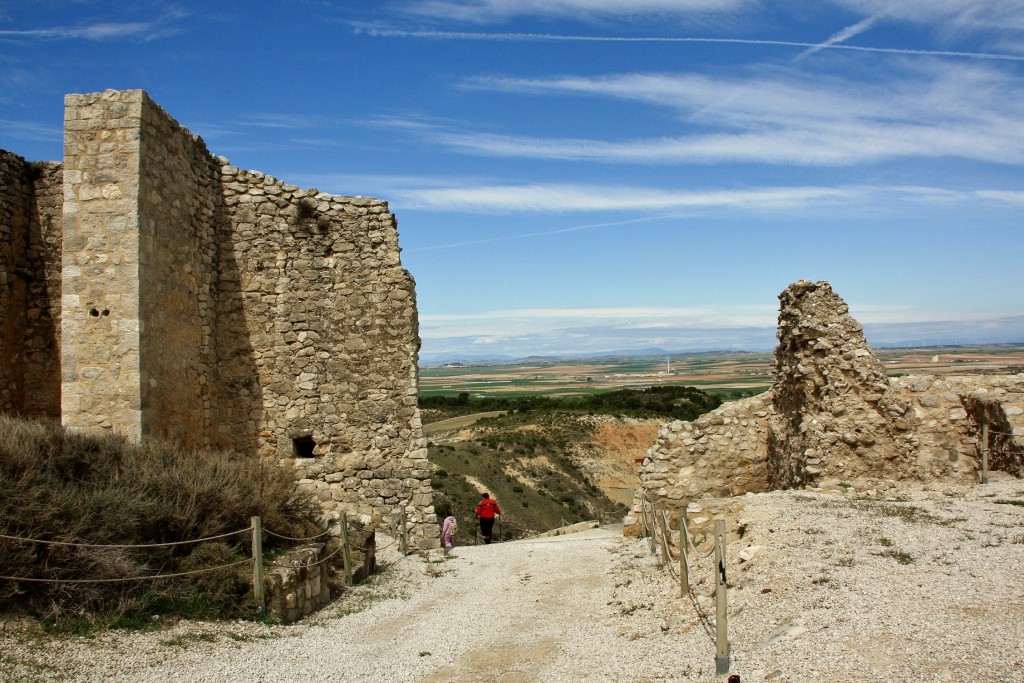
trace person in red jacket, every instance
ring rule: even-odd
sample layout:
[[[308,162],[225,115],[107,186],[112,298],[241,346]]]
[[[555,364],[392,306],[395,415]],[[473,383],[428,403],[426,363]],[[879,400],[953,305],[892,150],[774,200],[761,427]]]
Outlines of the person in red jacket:
[[[490,498],[489,493],[483,492],[481,501],[476,508],[475,513],[479,518],[481,531],[485,544],[492,543],[492,532],[494,523],[496,516],[500,516],[501,511],[496,501]]]

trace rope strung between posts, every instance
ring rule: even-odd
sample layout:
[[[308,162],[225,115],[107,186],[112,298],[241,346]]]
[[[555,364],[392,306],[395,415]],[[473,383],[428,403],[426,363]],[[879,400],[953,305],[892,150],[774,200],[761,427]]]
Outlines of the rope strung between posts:
[[[69,547],[90,548],[125,549],[140,549],[169,547],[201,543],[220,539],[253,531],[251,526],[244,529],[214,536],[197,539],[183,541],[153,544],[96,544],[75,542],[53,541],[4,535],[0,533],[0,539],[11,540],[21,542]]]
[[[343,546],[339,546],[335,551],[327,555],[316,562],[311,564],[296,564],[276,563],[272,562],[265,565],[268,568],[300,569],[306,567],[313,567],[324,563],[328,560],[341,552],[344,548]]]
[[[670,532],[669,513],[667,506],[659,510],[657,503],[645,493],[641,498],[642,524],[650,542],[652,554],[657,554],[660,547],[663,562],[669,566],[669,571],[673,578],[679,579],[679,574],[674,562],[679,560],[679,555],[672,552],[673,545]],[[699,560],[712,557],[716,551],[714,545],[706,552],[699,551],[693,543],[688,527],[685,510],[680,510],[680,531],[689,547]],[[714,587],[708,592],[703,591],[688,580],[687,592],[700,597],[715,598]],[[688,577],[693,576],[689,553],[684,553],[683,559]],[[652,506],[649,514],[646,508],[647,502]]]
[[[687,595],[691,602],[698,617],[698,621],[702,626],[705,633],[713,644],[715,642],[714,626],[713,628],[709,615],[700,604],[697,600],[696,591],[690,590]],[[710,596],[701,594],[704,597],[714,597],[713,592]]]
[[[48,579],[21,577],[0,576],[0,579],[23,582],[67,584],[93,584],[168,579],[201,574],[242,565],[254,562],[252,557],[247,559],[232,563],[204,569],[177,573],[103,579]]]
[[[714,544],[710,547],[708,551],[703,553],[696,548],[692,541],[691,535],[689,533],[685,513],[682,517],[682,525],[684,529],[688,546],[699,559],[703,559],[711,557],[714,554],[715,548]]]
[[[0,580],[37,583],[66,584],[99,584],[171,579],[202,574],[253,563],[253,557],[236,562],[184,572],[99,579],[51,579],[0,575]],[[238,535],[252,532],[254,527],[250,526],[240,530],[217,535],[184,541],[150,544],[101,544],[61,541],[53,541],[0,534],[0,539],[51,546],[98,549],[149,549],[180,546],[214,541]],[[297,542],[307,542],[321,538],[330,533],[329,529],[317,536],[306,538],[291,538],[263,528],[264,533],[279,539]],[[322,564],[343,550],[340,548],[311,565],[298,565],[278,563],[270,563],[268,567],[281,568],[297,568]]]
[[[309,542],[314,541],[330,534],[332,530],[328,529],[315,536],[303,538],[295,538],[282,535],[269,530],[270,529],[263,528],[264,532],[268,535],[279,539],[294,542]]]
[[[681,513],[680,527],[681,525],[681,533],[685,536],[688,547],[692,549],[695,555],[700,559],[705,559],[711,557],[714,553],[715,548],[713,545],[709,552],[703,554],[698,551],[693,544],[689,531],[685,513]],[[692,595],[708,598],[715,598],[715,593],[714,588],[709,592],[704,592],[691,582],[688,582],[687,591]],[[688,578],[693,576],[688,553],[684,553],[684,562],[686,566]]]

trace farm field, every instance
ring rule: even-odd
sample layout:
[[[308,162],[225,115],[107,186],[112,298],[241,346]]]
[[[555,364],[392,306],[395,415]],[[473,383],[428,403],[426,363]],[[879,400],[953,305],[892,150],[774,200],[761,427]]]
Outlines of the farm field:
[[[773,353],[711,352],[630,357],[618,356],[578,359],[532,359],[502,364],[454,364],[420,369],[420,395],[456,395],[465,391],[476,397],[489,396],[513,397],[534,394],[565,397],[576,394],[673,384],[692,386],[730,398],[758,393],[767,389],[772,381]],[[1024,344],[1016,345],[908,348],[883,349],[875,351],[891,377],[912,374],[971,374],[1014,373],[1024,370]]]

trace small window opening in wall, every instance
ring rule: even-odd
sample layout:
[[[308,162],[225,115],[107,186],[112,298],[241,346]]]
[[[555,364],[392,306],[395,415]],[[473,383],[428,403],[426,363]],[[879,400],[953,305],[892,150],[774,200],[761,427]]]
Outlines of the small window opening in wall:
[[[305,436],[301,437],[293,438],[293,443],[294,453],[296,457],[310,458],[314,457],[314,449],[316,444],[312,436]]]
[[[110,309],[105,309],[101,312],[95,308],[90,308],[89,315],[93,317],[98,317],[102,316],[106,317],[110,315]]]

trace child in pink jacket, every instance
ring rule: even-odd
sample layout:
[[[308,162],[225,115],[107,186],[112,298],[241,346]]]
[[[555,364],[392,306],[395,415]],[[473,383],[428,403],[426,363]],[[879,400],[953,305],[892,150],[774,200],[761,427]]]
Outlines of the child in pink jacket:
[[[454,547],[455,540],[455,536],[457,532],[457,520],[451,510],[443,521],[442,534],[444,546],[444,550],[446,554]]]

